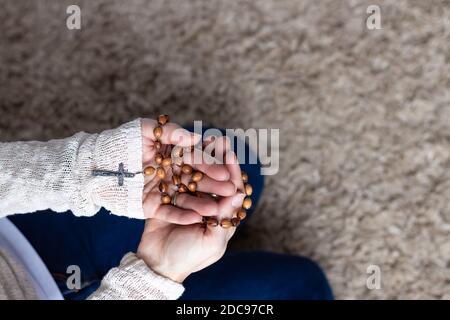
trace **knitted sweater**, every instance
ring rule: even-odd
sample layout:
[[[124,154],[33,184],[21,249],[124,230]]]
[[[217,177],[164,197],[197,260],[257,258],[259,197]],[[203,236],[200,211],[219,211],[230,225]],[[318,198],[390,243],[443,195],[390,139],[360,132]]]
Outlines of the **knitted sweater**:
[[[144,219],[142,200],[144,182],[142,175],[137,175],[133,178],[126,178],[124,185],[119,187],[117,177],[94,177],[91,173],[93,169],[99,169],[117,171],[119,163],[123,163],[126,170],[133,172],[142,171],[142,146],[141,121],[137,119],[118,128],[97,134],[78,133],[69,138],[44,142],[22,142],[0,143],[0,218],[12,214],[27,213],[48,209],[58,212],[70,210],[77,216],[93,216],[102,206],[115,214],[135,218]],[[176,299],[185,291],[182,285],[156,274],[132,253],[128,253],[117,267],[110,270],[102,281],[100,288],[88,298],[92,299]],[[26,278],[26,275],[12,258],[0,250],[0,299],[20,299],[37,298],[30,283]]]

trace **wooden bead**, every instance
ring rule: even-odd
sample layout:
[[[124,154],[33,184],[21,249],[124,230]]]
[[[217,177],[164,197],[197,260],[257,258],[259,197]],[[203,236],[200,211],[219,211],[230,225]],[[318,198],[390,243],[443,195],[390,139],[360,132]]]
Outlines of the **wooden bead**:
[[[158,126],[159,127],[154,128],[153,132],[155,139],[159,140],[161,137],[163,132],[162,127]]]
[[[164,158],[161,163],[162,166],[167,167],[171,165],[172,163],[172,159],[169,157],[165,158]]]
[[[149,176],[154,174],[156,170],[154,167],[150,166],[149,166],[145,168],[144,171],[144,175],[145,175]]]
[[[162,148],[162,143],[160,141],[156,141],[155,144],[155,148],[159,150],[160,149]]]
[[[162,181],[161,181],[159,185],[159,191],[163,193],[166,193],[167,192],[169,188],[167,184],[168,183],[166,183]]]
[[[242,172],[242,179],[244,183],[248,182],[248,175],[244,172]]]
[[[231,222],[234,227],[237,227],[240,223],[240,219],[238,218],[233,218],[232,217]]]
[[[168,122],[169,122],[169,116],[167,115],[159,115],[158,117],[158,121],[159,125],[163,126],[164,125]]]
[[[244,220],[245,219],[247,214],[246,215],[246,210],[244,208],[240,208],[237,213],[237,218],[241,220]]]
[[[167,194],[165,193],[161,195],[161,203],[164,204],[170,204],[171,202],[171,197]]]
[[[208,226],[215,227],[219,225],[219,223],[217,219],[213,217],[207,217],[206,222]]]
[[[160,179],[164,179],[166,175],[166,174],[163,168],[159,167],[158,169],[157,167],[157,175]]]
[[[251,185],[247,183],[247,184],[244,185],[245,193],[247,196],[251,196],[253,192],[253,189]]]
[[[179,186],[181,182],[181,179],[179,175],[175,175],[175,173],[172,177],[172,183],[177,186]]]
[[[252,205],[252,201],[251,198],[247,197],[246,197],[243,202],[242,206],[243,208],[248,210],[249,209],[250,209]]]
[[[232,223],[230,219],[224,219],[220,222],[220,226],[226,229],[230,228],[231,226],[232,228]]]
[[[187,186],[181,183],[178,188],[178,192],[180,193],[184,193],[188,191],[188,190]]]
[[[186,174],[191,174],[193,169],[192,168],[191,166],[187,164],[183,164],[181,168],[182,172]]]
[[[190,192],[195,192],[197,188],[197,183],[192,181],[193,182],[189,182],[187,187]]]
[[[192,181],[197,182],[201,181],[203,177],[203,173],[199,171],[195,171],[192,175]]]
[[[155,156],[155,160],[156,164],[160,165],[162,163],[163,157],[160,153],[157,153]]]

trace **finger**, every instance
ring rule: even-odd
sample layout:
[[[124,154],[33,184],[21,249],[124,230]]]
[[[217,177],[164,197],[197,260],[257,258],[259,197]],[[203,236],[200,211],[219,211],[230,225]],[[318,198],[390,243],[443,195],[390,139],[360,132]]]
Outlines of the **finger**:
[[[157,182],[155,179],[147,181],[146,180],[151,178],[146,176],[144,179],[144,185],[143,194],[145,195],[147,194],[156,188],[158,184],[158,180]]]
[[[246,195],[242,193],[238,193],[234,195],[234,196],[221,198],[218,203],[219,205],[219,213],[218,217],[221,219],[226,218],[233,218],[235,215],[238,209],[241,208],[243,201]]]
[[[155,191],[148,193],[143,203],[144,215],[147,218],[154,218],[165,221],[170,223],[179,224],[185,224],[200,223],[202,220],[202,216],[196,212],[192,210],[179,208],[171,205],[167,205],[161,204],[161,193]]]
[[[224,136],[222,137],[218,137],[214,142],[215,157],[219,159],[224,163],[224,157],[229,150],[231,150],[231,145],[230,140],[228,137]]]
[[[174,123],[169,123],[164,125],[163,132],[161,139],[162,143],[167,144],[177,145],[181,147],[188,147],[197,144],[201,140],[201,136],[195,133],[190,132],[187,130]]]
[[[165,221],[170,223],[182,225],[188,225],[202,222],[202,216],[196,212],[192,210],[188,210],[180,208],[170,205],[161,205],[155,212],[154,218]]]
[[[205,148],[213,143],[216,138],[216,136],[215,136],[211,135],[213,136],[208,136],[204,137],[202,143],[204,148]]]
[[[210,177],[218,181],[226,181],[230,179],[230,174],[227,168],[224,164],[218,163],[216,159],[198,149],[195,149],[194,152],[188,152],[183,154],[183,162],[190,165],[194,168],[204,173]]]
[[[163,126],[162,135],[159,140],[164,144],[168,144],[177,145],[183,147],[188,147],[197,144],[201,139],[201,135],[194,133],[190,132],[187,130],[174,123],[168,123]],[[153,131],[158,125],[157,121],[150,119],[144,119],[142,123],[143,127],[143,134],[148,137],[155,142],[156,139],[153,133]]]
[[[211,178],[204,174],[202,180],[197,182],[197,191],[208,193],[212,193],[217,195],[226,197],[235,194],[236,188],[232,181],[218,181]],[[183,174],[181,177],[182,183],[186,185],[191,181],[191,176]]]
[[[226,166],[230,174],[230,179],[233,183],[237,189],[243,191],[244,187],[242,179],[242,174],[239,162],[236,155],[232,150],[228,150],[225,159]]]
[[[193,210],[199,214],[203,216],[213,216],[217,215],[219,211],[219,207],[216,201],[211,198],[203,197],[196,197],[185,193],[177,194],[176,202],[176,206],[184,209],[188,209]]]
[[[225,219],[231,219],[236,216],[236,212],[242,205],[243,200],[246,195],[242,193],[238,193],[231,197],[225,197],[219,200],[219,213],[218,217],[219,221]],[[216,229],[222,229],[223,231],[218,232],[223,232],[224,236],[229,240],[233,236],[236,229],[235,227],[232,227],[225,229],[221,227]]]

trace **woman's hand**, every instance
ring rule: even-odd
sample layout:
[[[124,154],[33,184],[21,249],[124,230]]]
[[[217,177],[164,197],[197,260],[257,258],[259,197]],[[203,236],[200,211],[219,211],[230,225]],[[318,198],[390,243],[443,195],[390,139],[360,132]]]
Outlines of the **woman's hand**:
[[[187,225],[177,225],[154,219],[148,219],[146,224],[137,254],[140,258],[144,260],[148,267],[161,275],[181,283],[187,276],[212,264],[222,257],[226,249],[229,240],[236,230],[234,227],[227,229],[220,227],[208,227],[199,223]],[[217,219],[231,218],[242,205],[244,197],[240,166],[234,153],[230,151],[222,150],[228,152],[227,163],[223,166],[229,171],[229,179],[234,186],[236,191],[231,195],[222,197],[217,202]]]
[[[152,177],[145,176],[145,184],[143,198],[143,202],[144,214],[146,218],[153,218],[172,223],[185,225],[202,222],[202,216],[218,215],[218,205],[214,200],[208,197],[202,198],[195,197],[186,193],[177,195],[177,207],[165,204],[161,204],[161,193],[158,188],[161,180],[155,173]],[[160,139],[162,146],[158,149],[156,146],[157,141],[153,134],[153,129],[158,125],[155,120],[145,119],[142,122],[143,150],[143,168],[150,166],[158,167],[154,158],[158,153],[170,150],[171,145],[187,148],[196,144],[200,141],[201,137],[182,128],[178,125],[174,123],[168,123],[163,126],[163,133]],[[192,166],[195,170],[200,171],[204,174],[203,179],[197,183],[197,190],[206,193],[214,193],[220,196],[228,196],[233,195],[236,191],[236,187],[230,179],[230,174],[225,164],[218,164],[194,163],[194,158],[192,153],[185,153],[182,158],[183,162]],[[163,181],[170,185],[173,173],[172,168],[166,168],[166,174]],[[187,185],[189,177],[181,175],[182,183]],[[169,195],[173,195],[174,190],[168,190]]]
[[[147,220],[143,235],[137,253],[138,257],[144,260],[148,267],[159,274],[180,283],[188,276],[192,273],[200,270],[214,263],[222,257],[226,249],[228,241],[235,232],[235,228],[226,229],[219,227],[206,227],[202,224],[182,225],[171,224],[166,222],[155,219]],[[231,218],[233,214],[242,204],[244,196],[241,192],[234,196],[222,198],[218,204],[219,216],[223,218]]]

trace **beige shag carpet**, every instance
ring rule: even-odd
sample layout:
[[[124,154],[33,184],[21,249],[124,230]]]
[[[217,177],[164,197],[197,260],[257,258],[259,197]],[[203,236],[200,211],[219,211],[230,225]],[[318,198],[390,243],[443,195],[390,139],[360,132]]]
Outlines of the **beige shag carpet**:
[[[227,1],[130,0],[124,1],[0,0],[0,135],[2,141],[64,137],[78,131],[97,131],[116,126],[135,117],[169,113],[180,124],[199,118],[224,128],[281,128],[281,167],[278,175],[270,177],[256,215],[233,243],[233,248],[264,249],[313,257],[325,268],[337,298],[351,299],[410,298],[450,298],[450,1],[401,0],[397,1],[282,0]],[[82,30],[70,31],[65,27],[66,6],[78,3],[82,10]],[[382,30],[367,30],[365,22],[368,4],[381,5]],[[381,267],[382,285],[380,290],[366,289],[367,268],[370,264]]]

